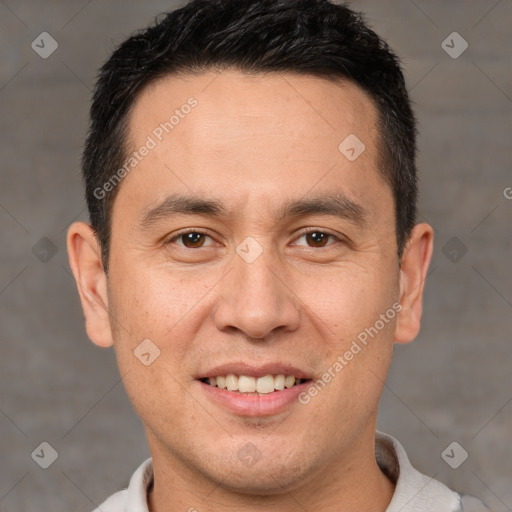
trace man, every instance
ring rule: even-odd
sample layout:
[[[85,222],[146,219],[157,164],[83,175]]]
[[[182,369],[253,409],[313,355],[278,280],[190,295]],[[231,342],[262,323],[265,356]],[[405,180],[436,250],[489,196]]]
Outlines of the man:
[[[412,468],[399,441],[376,430],[377,410],[395,344],[413,341],[420,328],[423,287],[433,248],[433,230],[427,223],[416,224],[415,122],[398,62],[387,46],[348,8],[320,0],[195,0],[121,44],[101,70],[91,110],[91,124],[82,160],[91,224],[74,223],[68,231],[68,250],[84,311],[88,336],[100,347],[114,346],[127,393],[144,424],[152,457],[135,472],[127,489],[114,495],[97,509],[104,512],[221,511],[441,511],[485,510],[480,500],[459,494]]]

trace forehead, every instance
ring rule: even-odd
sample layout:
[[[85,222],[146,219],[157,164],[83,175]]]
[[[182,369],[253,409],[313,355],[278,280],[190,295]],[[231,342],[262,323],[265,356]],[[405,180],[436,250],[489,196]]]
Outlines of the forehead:
[[[340,80],[336,82],[312,76],[287,73],[245,74],[229,69],[222,72],[206,72],[195,75],[172,75],[159,80],[144,89],[136,100],[128,120],[128,152],[136,151],[151,141],[152,148],[123,182],[132,204],[139,204],[141,209],[179,189],[189,192],[214,191],[217,197],[224,195],[234,206],[246,204],[250,195],[266,199],[284,194],[288,197],[303,194],[314,187],[318,193],[340,182],[348,195],[357,198],[363,187],[382,195],[383,182],[377,169],[377,117],[377,111],[368,95],[352,82]],[[344,152],[350,146],[364,150],[356,160],[351,160]]]
[[[199,134],[210,129],[227,129],[232,132],[250,125],[254,127],[263,120],[267,124],[258,128],[265,128],[270,133],[280,128],[284,135],[299,135],[305,124],[312,137],[326,135],[346,136],[352,129],[365,137],[368,146],[372,143],[377,121],[377,112],[372,100],[359,86],[345,79],[329,80],[315,76],[292,73],[266,73],[246,74],[229,68],[221,72],[206,72],[198,74],[188,74],[170,75],[150,84],[142,90],[135,102],[129,121],[129,131],[133,138],[150,131],[155,120],[167,121],[174,110],[179,110],[192,97],[196,99],[200,108],[194,110],[194,118],[200,118],[202,123],[182,123],[181,129],[175,126],[177,132],[182,132],[186,129],[189,134]],[[298,122],[297,126],[289,125],[290,121]]]

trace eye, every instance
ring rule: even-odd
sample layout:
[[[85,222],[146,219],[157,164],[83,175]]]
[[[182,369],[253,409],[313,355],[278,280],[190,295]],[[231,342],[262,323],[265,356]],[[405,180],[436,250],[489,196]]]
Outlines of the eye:
[[[208,234],[198,230],[190,229],[189,230],[176,234],[165,243],[170,244],[174,244],[189,249],[196,249],[211,246],[204,243],[206,238],[213,240]],[[307,246],[311,248],[323,248],[334,244],[332,243],[328,243],[329,239],[334,239],[334,243],[341,240],[338,237],[330,233],[313,228],[299,236],[296,240],[299,240],[305,238]],[[304,244],[299,244],[295,243],[295,245],[302,245]],[[181,241],[181,243],[176,242]]]
[[[309,247],[316,248],[322,248],[332,244],[326,244],[330,237],[339,241],[340,239],[336,236],[332,234],[316,229],[312,229],[302,234],[302,235],[296,239],[298,240],[304,237]],[[300,243],[296,245],[301,245]],[[309,245],[310,243],[313,245]]]
[[[203,232],[195,230],[188,230],[190,231],[183,232],[176,235],[167,241],[167,244],[176,243],[177,240],[180,240],[184,243],[180,244],[175,244],[178,245],[190,249],[206,247],[204,243],[206,237],[212,239],[209,235]]]

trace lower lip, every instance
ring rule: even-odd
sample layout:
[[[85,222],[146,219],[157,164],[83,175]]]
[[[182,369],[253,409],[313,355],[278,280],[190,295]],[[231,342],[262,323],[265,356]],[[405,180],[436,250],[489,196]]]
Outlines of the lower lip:
[[[255,417],[260,416],[266,416],[276,414],[282,411],[288,406],[297,401],[297,397],[302,392],[311,384],[310,380],[292,387],[266,394],[254,395],[233,392],[210,385],[198,380],[201,387],[210,398],[238,415]]]

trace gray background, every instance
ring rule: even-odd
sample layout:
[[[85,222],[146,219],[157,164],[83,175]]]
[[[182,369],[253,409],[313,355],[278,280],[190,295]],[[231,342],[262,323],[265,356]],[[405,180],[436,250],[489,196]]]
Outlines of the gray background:
[[[80,153],[87,122],[90,95],[97,69],[112,49],[134,29],[148,25],[156,14],[177,5],[169,1],[124,2],[7,0],[0,3],[1,44],[0,89],[1,132],[0,223],[2,246],[0,272],[0,511],[88,511],[126,484],[133,471],[148,454],[143,430],[123,391],[112,350],[101,350],[88,341],[74,281],[69,270],[65,246],[66,227],[75,219],[86,219],[79,170]],[[352,6],[365,12],[371,25],[386,38],[402,58],[420,124],[421,217],[435,227],[435,251],[426,288],[423,328],[415,343],[397,347],[380,411],[379,428],[400,438],[416,468],[462,491],[481,496],[496,512],[512,509],[512,281],[511,274],[512,202],[503,193],[512,183],[512,122],[512,1],[372,1],[353,1]],[[30,455],[43,440],[58,451],[58,459],[46,470],[39,468]],[[50,32],[60,46],[48,59],[42,59],[30,46],[42,31]],[[458,59],[451,58],[440,45],[453,30],[461,34],[470,46]],[[440,455],[455,440],[470,454],[458,469],[451,469]],[[32,252],[44,236],[54,244],[57,252],[45,263]]]

